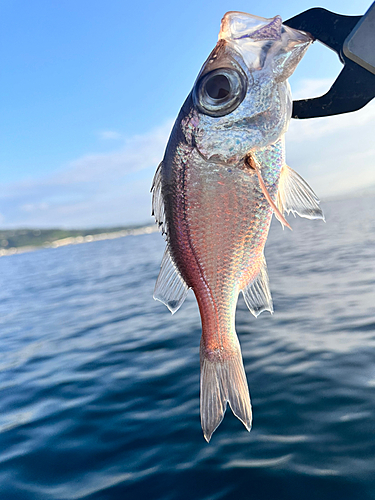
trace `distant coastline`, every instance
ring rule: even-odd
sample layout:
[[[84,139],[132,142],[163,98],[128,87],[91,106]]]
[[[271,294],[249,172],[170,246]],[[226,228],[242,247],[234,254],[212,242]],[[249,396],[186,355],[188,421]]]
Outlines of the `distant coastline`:
[[[144,224],[119,227],[82,229],[38,229],[22,228],[18,229],[0,230],[0,257],[23,253],[45,248],[57,248],[62,246],[79,244],[111,239],[119,238],[131,235],[149,234],[158,231],[158,226],[155,224]],[[375,196],[375,185],[368,187],[368,188],[330,197],[325,197],[320,201],[323,203],[333,202],[355,198],[365,198]]]
[[[86,230],[45,229],[28,229],[0,230],[0,257],[23,253],[45,248],[57,248],[63,246],[72,245],[119,238],[131,235],[149,234],[158,231],[157,225],[144,225],[142,226],[131,226],[111,228],[98,228]]]

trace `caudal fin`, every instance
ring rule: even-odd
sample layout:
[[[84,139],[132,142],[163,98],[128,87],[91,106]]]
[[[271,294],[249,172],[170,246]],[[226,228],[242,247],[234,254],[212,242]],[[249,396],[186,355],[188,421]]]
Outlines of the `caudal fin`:
[[[252,414],[249,392],[239,344],[237,339],[238,348],[229,354],[223,353],[207,352],[201,342],[201,372],[200,401],[201,423],[205,440],[209,442],[213,433],[220,424],[223,419],[227,404],[229,404],[234,414],[245,426],[249,432],[251,428]]]

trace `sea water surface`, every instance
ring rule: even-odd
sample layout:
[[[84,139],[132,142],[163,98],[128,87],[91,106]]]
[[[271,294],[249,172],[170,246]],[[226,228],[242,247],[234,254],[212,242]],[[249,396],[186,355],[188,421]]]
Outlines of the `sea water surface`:
[[[327,222],[290,218],[294,231],[283,231],[278,223],[273,223],[266,251],[275,313],[253,318],[240,297],[236,320],[254,411],[253,429],[249,434],[229,410],[209,444],[204,441],[199,421],[199,361],[200,319],[192,291],[175,316],[151,298],[164,247],[163,237],[156,233],[21,254],[0,258],[0,500],[90,500],[279,499],[375,499],[375,197],[323,203]]]

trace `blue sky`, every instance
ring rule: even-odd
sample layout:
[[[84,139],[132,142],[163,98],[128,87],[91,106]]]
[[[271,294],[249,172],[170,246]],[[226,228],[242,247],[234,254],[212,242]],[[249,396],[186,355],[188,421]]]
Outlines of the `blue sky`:
[[[306,1],[266,2],[217,0],[199,1],[134,2],[94,0],[3,0],[0,4],[1,81],[2,97],[0,107],[0,227],[88,227],[150,222],[150,186],[154,170],[161,159],[170,128],[204,61],[216,43],[221,18],[227,10],[239,10],[266,17],[280,14],[284,20],[317,4]],[[321,196],[334,195],[375,183],[373,135],[375,108],[372,104],[352,115],[292,123],[287,138],[287,158],[290,165],[304,176]],[[310,49],[290,81],[296,97],[308,97],[326,92],[341,68],[337,55],[316,42]],[[321,6],[333,11],[349,15],[364,13],[369,6],[368,1],[327,0]]]

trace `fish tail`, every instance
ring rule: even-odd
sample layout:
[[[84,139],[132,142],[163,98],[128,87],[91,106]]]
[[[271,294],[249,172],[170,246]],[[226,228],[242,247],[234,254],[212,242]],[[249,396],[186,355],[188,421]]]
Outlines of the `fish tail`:
[[[213,433],[220,424],[223,419],[227,404],[229,404],[234,414],[245,426],[249,432],[251,428],[252,414],[249,391],[245,374],[239,342],[236,334],[234,334],[236,342],[234,348],[230,353],[218,350],[207,350],[202,339],[200,352],[201,366],[200,403],[201,421],[204,437],[208,443]]]

